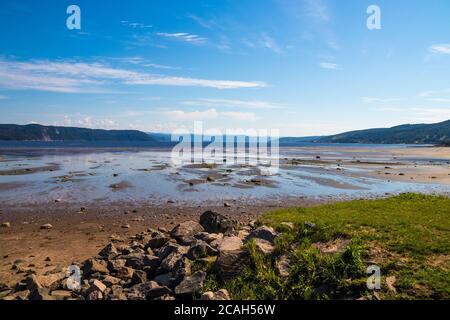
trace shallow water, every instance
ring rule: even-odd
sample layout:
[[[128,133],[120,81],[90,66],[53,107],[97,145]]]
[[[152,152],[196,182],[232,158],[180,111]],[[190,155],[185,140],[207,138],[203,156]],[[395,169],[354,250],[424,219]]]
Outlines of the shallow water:
[[[58,199],[68,203],[92,202],[101,203],[128,201],[142,201],[159,204],[171,201],[194,204],[199,203],[236,200],[245,201],[274,201],[282,199],[303,197],[314,198],[337,198],[342,199],[378,197],[389,193],[412,192],[443,193],[450,192],[450,186],[445,185],[387,181],[383,179],[372,178],[365,174],[367,170],[363,168],[345,168],[354,175],[345,175],[336,171],[336,166],[307,164],[288,167],[282,165],[275,176],[261,176],[256,168],[242,167],[230,164],[221,165],[214,169],[205,168],[174,166],[171,161],[171,152],[157,150],[97,152],[72,153],[68,152],[50,154],[25,152],[4,154],[0,166],[0,172],[50,166],[57,166],[51,171],[42,171],[13,175],[0,175],[0,201],[9,204],[21,204],[44,203]],[[312,159],[317,151],[281,149],[281,158]],[[322,158],[345,159],[353,159],[357,154],[342,154],[338,151],[329,151],[325,149],[320,153]],[[397,161],[390,159],[381,149],[379,154],[358,154],[358,160]],[[214,177],[211,182],[206,181],[208,176]]]

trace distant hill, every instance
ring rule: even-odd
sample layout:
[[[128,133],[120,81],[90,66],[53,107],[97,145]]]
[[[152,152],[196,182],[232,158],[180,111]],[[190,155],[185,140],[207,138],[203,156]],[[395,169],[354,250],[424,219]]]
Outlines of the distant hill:
[[[48,126],[44,126],[36,124],[24,125],[4,124],[0,124],[0,140],[19,141],[150,141],[156,141],[154,138],[143,132],[132,130],[109,130],[93,129],[70,127]]]
[[[439,144],[446,145],[450,144],[450,120],[448,120],[443,122],[434,124],[428,124],[402,125],[390,128],[384,128],[353,131],[315,139],[314,142],[325,143],[349,143],[382,144]]]

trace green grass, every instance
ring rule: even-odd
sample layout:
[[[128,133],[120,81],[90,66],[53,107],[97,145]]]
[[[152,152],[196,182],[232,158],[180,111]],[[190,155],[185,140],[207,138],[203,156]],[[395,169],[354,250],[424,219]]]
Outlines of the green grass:
[[[206,283],[212,288],[226,287],[234,299],[314,299],[373,298],[373,292],[366,288],[366,267],[375,263],[382,268],[382,288],[377,295],[384,299],[450,299],[450,199],[446,197],[411,194],[404,194],[390,199],[353,201],[306,208],[283,209],[267,213],[260,218],[259,223],[272,226],[282,233],[275,243],[275,250],[273,254],[263,257],[256,251],[254,243],[248,243],[246,247],[253,263],[242,275],[227,283],[219,283],[213,274]],[[343,251],[333,254],[324,254],[311,244],[324,243],[338,237],[351,239],[350,243]],[[280,255],[289,255],[291,265],[289,277],[285,278],[279,277],[273,266]],[[396,276],[396,292],[388,291],[385,280],[389,276]],[[295,226],[292,230],[281,223],[291,222]],[[307,227],[304,222],[316,223],[316,228]]]

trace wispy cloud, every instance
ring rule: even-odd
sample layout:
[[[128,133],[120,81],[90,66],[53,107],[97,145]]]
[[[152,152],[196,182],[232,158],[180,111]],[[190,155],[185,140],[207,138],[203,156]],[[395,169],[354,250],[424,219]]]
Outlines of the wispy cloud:
[[[329,10],[327,6],[323,0],[304,0],[304,1],[306,8],[306,12],[308,16],[318,22],[325,22],[330,20],[330,14]]]
[[[278,45],[276,40],[267,34],[265,33],[263,33],[261,37],[262,46],[268,49],[269,49],[278,54],[282,54],[284,52]]]
[[[385,103],[399,101],[401,100],[397,98],[385,98],[367,97],[362,97],[361,100],[365,103]]]
[[[168,117],[173,121],[191,121],[211,120],[218,119],[221,117],[225,117],[233,120],[240,121],[256,121],[256,114],[249,112],[219,112],[216,108],[212,108],[202,111],[192,111],[174,110],[164,111],[162,114]]]
[[[253,100],[240,100],[218,99],[212,99],[202,98],[200,99],[184,101],[181,103],[184,105],[194,106],[213,107],[219,108],[224,107],[246,108],[251,109],[280,109],[284,107],[282,104],[273,103],[273,102]]]
[[[136,22],[132,22],[124,20],[120,23],[124,26],[129,27],[135,29],[143,29],[152,28],[152,25],[144,24],[146,23]]]
[[[322,62],[320,63],[319,64],[320,68],[324,69],[333,70],[339,70],[341,68],[339,64],[327,62]]]
[[[77,62],[37,60],[24,62],[0,60],[0,87],[14,89],[25,89],[66,93],[80,93],[109,92],[105,87],[111,84],[134,85],[190,86],[223,89],[249,88],[264,87],[267,85],[262,82],[254,82],[227,80],[221,80],[201,79],[186,77],[178,77],[149,74],[130,70],[111,67],[100,63]]]
[[[206,43],[208,39],[204,37],[202,37],[198,35],[182,32],[178,33],[165,33],[159,32],[161,33],[155,33],[159,36],[170,39],[173,39],[189,43],[196,44],[202,44]]]
[[[432,45],[429,49],[430,52],[436,54],[449,54],[450,56],[450,44],[434,44],[436,45]]]

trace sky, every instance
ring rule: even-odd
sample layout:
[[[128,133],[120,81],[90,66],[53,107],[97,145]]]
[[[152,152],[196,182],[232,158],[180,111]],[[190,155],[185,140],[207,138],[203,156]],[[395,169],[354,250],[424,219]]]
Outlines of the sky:
[[[365,128],[386,127],[407,123],[432,123],[450,119],[450,2],[446,0],[344,0],[223,0],[219,1],[179,0],[105,0],[21,0],[2,0],[0,7],[0,123],[57,125],[109,129],[135,129],[145,131],[169,133],[177,129],[191,129],[196,121],[203,121],[204,128],[231,129],[279,129],[282,136],[324,135]],[[71,4],[80,7],[81,29],[68,29],[66,21],[70,16],[66,10]],[[377,5],[381,13],[381,28],[372,30],[367,27],[369,5]]]

